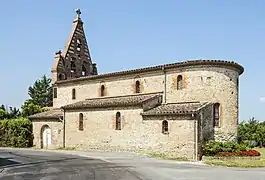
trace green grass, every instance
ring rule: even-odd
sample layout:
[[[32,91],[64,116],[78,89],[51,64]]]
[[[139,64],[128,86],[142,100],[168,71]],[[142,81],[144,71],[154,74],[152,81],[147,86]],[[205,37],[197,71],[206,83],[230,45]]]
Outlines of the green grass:
[[[218,159],[208,160],[204,161],[205,164],[212,165],[216,165],[230,167],[237,167],[248,168],[252,168],[265,167],[265,148],[255,148],[255,150],[259,151],[261,154],[261,159],[259,160],[248,160],[244,159],[234,160],[216,160]]]

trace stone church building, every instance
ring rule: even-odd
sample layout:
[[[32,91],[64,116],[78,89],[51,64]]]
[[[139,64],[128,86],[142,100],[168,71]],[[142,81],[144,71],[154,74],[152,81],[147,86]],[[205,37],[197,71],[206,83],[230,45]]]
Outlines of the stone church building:
[[[110,73],[99,74],[96,64],[92,61],[85,35],[82,21],[80,17],[81,11],[77,10],[77,15],[73,22],[73,27],[64,50],[56,53],[52,70],[53,98],[53,107],[48,111],[33,115],[29,117],[33,124],[34,145],[42,148],[75,147],[82,149],[92,149],[114,151],[134,151],[143,150],[156,153],[165,153],[196,160],[201,158],[201,150],[203,142],[212,139],[223,141],[235,140],[237,134],[239,93],[239,77],[245,69],[240,65],[232,61],[214,60],[195,60],[179,62]]]

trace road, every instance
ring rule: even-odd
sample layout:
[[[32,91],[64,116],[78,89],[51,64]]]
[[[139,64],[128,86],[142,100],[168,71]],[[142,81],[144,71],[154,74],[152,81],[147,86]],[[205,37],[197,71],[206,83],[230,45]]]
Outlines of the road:
[[[59,151],[46,151],[17,149],[0,149],[0,180],[69,180],[67,179],[79,180],[159,180],[213,180],[211,179],[219,180],[223,179],[228,180],[258,180],[265,179],[265,169],[245,169],[233,168],[215,167],[195,164],[155,159],[128,153],[91,153],[68,151],[61,152]]]

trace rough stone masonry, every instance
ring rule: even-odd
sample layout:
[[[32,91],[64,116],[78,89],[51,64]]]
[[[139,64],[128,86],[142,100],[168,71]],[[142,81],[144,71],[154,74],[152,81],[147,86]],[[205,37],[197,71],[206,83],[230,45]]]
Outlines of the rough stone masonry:
[[[49,111],[33,115],[29,117],[33,121],[34,145],[44,148],[66,147],[70,146],[85,149],[93,149],[113,151],[133,151],[144,150],[159,153],[164,153],[196,160],[201,159],[201,147],[203,142],[212,139],[223,141],[230,141],[235,139],[237,135],[238,115],[238,102],[239,96],[238,92],[239,76],[245,71],[242,66],[232,61],[214,60],[199,60],[187,61],[103,74],[98,74],[96,64],[92,62],[79,11],[73,23],[73,27],[63,52],[57,52],[52,70],[53,96],[53,107]]]

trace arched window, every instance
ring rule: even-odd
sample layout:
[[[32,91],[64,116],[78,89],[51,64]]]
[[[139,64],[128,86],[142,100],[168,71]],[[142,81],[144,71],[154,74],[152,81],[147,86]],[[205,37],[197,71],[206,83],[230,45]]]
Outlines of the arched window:
[[[135,91],[136,93],[140,93],[140,81],[138,79],[135,84]]]
[[[168,123],[165,119],[162,123],[162,132],[163,134],[167,134],[168,132]]]
[[[180,90],[183,88],[183,80],[182,75],[178,75],[177,80],[177,89]]]
[[[83,126],[83,114],[81,112],[79,115],[79,130],[82,131],[83,131],[84,127]]]
[[[219,118],[220,114],[220,104],[219,103],[215,103],[213,107],[213,119],[214,127],[219,127],[219,120],[220,116]]]
[[[86,73],[86,69],[84,63],[82,66],[82,76],[86,76],[87,74]]]
[[[59,80],[63,80],[63,74],[59,74],[58,78]]]
[[[121,116],[120,112],[117,112],[116,115],[116,128],[114,129],[118,130],[121,130]]]
[[[101,85],[101,95],[102,97],[105,96],[105,86],[103,85]]]
[[[76,90],[74,89],[72,89],[72,99],[76,99]]]

